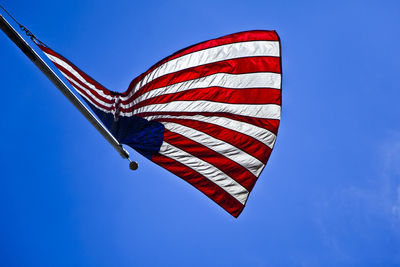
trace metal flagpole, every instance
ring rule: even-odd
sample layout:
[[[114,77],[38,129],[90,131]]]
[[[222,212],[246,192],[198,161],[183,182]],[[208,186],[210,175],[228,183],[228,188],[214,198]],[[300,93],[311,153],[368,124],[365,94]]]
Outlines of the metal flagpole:
[[[64,95],[80,112],[103,136],[119,153],[122,157],[128,159],[130,162],[129,166],[133,170],[137,169],[138,165],[136,162],[130,160],[128,151],[126,151],[113,135],[109,132],[91,112],[67,86],[42,59],[29,45],[20,35],[8,22],[0,13],[0,28],[21,50],[47,77]]]

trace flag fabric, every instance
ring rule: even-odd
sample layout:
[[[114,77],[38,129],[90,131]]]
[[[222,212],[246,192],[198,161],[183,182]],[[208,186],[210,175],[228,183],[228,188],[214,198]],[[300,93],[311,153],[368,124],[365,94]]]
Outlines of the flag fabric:
[[[248,31],[229,35],[200,43],[179,51],[159,62],[132,81],[126,92],[121,93],[110,91],[78,68],[64,57],[45,46],[39,45],[40,49],[45,53],[88,104],[114,136],[122,143],[130,146],[149,159],[188,182],[206,195],[235,217],[239,216],[245,205],[249,195],[268,160],[275,143],[281,116],[281,60],[280,41],[276,31]]]

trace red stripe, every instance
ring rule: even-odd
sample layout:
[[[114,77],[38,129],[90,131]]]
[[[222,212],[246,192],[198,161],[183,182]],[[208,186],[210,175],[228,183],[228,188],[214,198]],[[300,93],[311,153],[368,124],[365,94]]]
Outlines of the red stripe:
[[[242,211],[244,207],[241,203],[228,193],[218,186],[197,172],[187,167],[181,163],[159,154],[152,157],[152,161],[176,175],[192,185],[200,191],[202,192],[228,212],[234,217],[238,217]]]
[[[205,88],[195,89],[163,95],[147,99],[132,107],[124,110],[126,112],[130,112],[136,109],[149,105],[167,103],[174,101],[191,101],[202,100],[225,103],[232,104],[274,104],[281,105],[281,94],[280,90],[276,89],[259,88],[255,89],[235,89],[216,87],[211,87],[209,88]]]
[[[135,115],[140,117],[144,117],[160,115],[183,116],[191,116],[195,115],[210,116],[225,117],[244,122],[266,129],[270,131],[276,135],[279,127],[280,120],[272,119],[267,119],[257,118],[245,116],[237,115],[229,113],[217,112],[195,112],[197,113],[191,112],[145,112],[141,113],[135,114]]]
[[[168,61],[185,55],[191,53],[218,46],[234,43],[252,41],[279,41],[278,34],[274,31],[249,31],[245,32],[241,32],[228,35],[215,39],[207,41],[197,44],[185,49],[180,50],[168,58],[167,57]]]
[[[272,150],[268,146],[254,138],[249,136],[244,133],[237,132],[214,124],[194,120],[184,119],[171,119],[165,118],[163,119],[158,119],[155,121],[166,122],[171,122],[183,125],[194,129],[202,132],[232,145],[256,158],[265,164]]]
[[[71,77],[74,77],[75,79],[74,81],[83,87],[87,90],[91,92],[97,99],[107,103],[112,104],[115,102],[100,95],[97,91],[90,88],[85,84],[79,80],[76,76],[62,66],[58,64],[55,62],[53,62],[58,69],[62,72],[66,74]],[[95,88],[96,87],[100,86],[98,84],[94,84]],[[70,83],[72,84],[71,80]],[[66,78],[69,80],[67,77]]]
[[[232,34],[215,39],[203,42],[183,49],[175,53],[168,57],[163,59],[154,65],[148,70],[137,77],[131,82],[127,91],[122,94],[127,95],[133,90],[137,83],[145,77],[149,73],[166,62],[179,57],[195,52],[209,48],[232,43],[251,41],[279,41],[279,37],[275,31],[246,31],[248,32],[243,32]]]
[[[110,111],[114,108],[112,107],[107,107],[99,103],[91,96],[85,91],[80,89],[80,88],[74,86],[72,82],[72,81],[67,78],[66,78],[71,84],[80,94],[85,96],[90,100],[93,105],[100,109],[104,109]]]
[[[95,84],[104,94],[109,95],[114,95],[119,93],[113,92],[112,92],[107,89],[102,85],[98,82],[82,71],[71,62],[67,59],[61,55],[57,53],[51,49],[40,45],[38,45],[40,49],[46,53],[56,57],[65,62],[69,65],[76,71],[87,81],[90,83]]]
[[[164,135],[164,141],[198,158],[207,162],[216,167],[236,181],[244,187],[249,191],[252,189],[257,179],[253,174],[244,167],[237,163],[209,148],[186,137],[178,133],[172,132],[168,130],[165,130]]]
[[[264,72],[281,73],[279,58],[269,57],[248,57],[246,58],[240,58],[221,61],[186,69],[173,73],[162,76],[150,82],[142,87],[127,100],[123,101],[124,104],[131,102],[131,99],[135,99],[141,95],[151,90],[186,81],[200,78],[214,74],[219,73],[242,74],[249,73]]]
[[[63,72],[72,77],[76,78],[75,82],[76,82],[88,90],[93,94],[96,99],[91,96],[85,91],[73,85],[73,81],[65,77],[77,91],[81,94],[85,96],[91,101],[93,105],[97,106],[99,108],[107,110],[111,110],[114,108],[105,106],[97,101],[99,99],[108,103],[113,104],[113,101],[105,98],[100,95],[94,90],[90,88],[79,80],[76,76],[66,69],[60,65],[53,61],[52,61],[59,70]],[[54,56],[62,60],[81,75],[86,81],[95,85],[98,89],[103,91],[106,94],[111,95],[109,91],[106,89],[99,83],[90,77],[80,70],[72,63],[68,60],[59,54],[48,48],[39,45],[39,48],[45,52]]]

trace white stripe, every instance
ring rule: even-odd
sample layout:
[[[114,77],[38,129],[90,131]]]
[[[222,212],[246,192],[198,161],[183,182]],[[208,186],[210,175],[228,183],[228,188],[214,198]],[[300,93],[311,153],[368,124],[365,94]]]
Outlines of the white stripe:
[[[212,87],[217,87],[237,89],[256,88],[268,88],[281,89],[281,74],[273,73],[260,72],[258,73],[235,74],[219,73],[195,79],[186,81],[152,90],[140,96],[130,103],[125,105],[120,106],[124,108],[128,108],[144,100],[154,97],[162,95],[180,92],[188,90]]]
[[[197,130],[177,123],[167,122],[161,122],[169,131],[177,133],[192,140],[193,141],[201,144],[229,159],[237,163],[242,166],[248,170],[257,177],[261,174],[260,173],[264,166],[264,164],[256,158],[249,154],[234,146],[219,139],[217,139],[203,132]]]
[[[131,112],[121,112],[120,115],[123,116],[130,116],[146,112],[223,112],[228,113],[259,118],[272,119],[280,119],[281,107],[275,104],[262,104],[258,105],[254,104],[232,104],[199,100],[194,101],[175,101],[168,103],[158,104],[154,104],[142,107],[135,110]]]
[[[106,110],[98,106],[94,103],[93,103],[91,99],[90,99],[79,91],[79,90],[72,85],[77,92],[90,103],[100,110],[106,113],[111,113],[111,111],[110,110]]]
[[[273,149],[276,139],[276,135],[273,133],[265,129],[246,122],[239,121],[224,117],[210,116],[210,117],[198,115],[190,116],[182,116],[160,115],[155,116],[144,116],[148,120],[156,120],[160,118],[182,119],[193,120],[199,121],[216,125],[238,132],[251,137],[263,143],[272,149]]]
[[[77,88],[79,88],[83,91],[84,91],[93,98],[99,103],[107,107],[110,107],[110,109],[113,105],[109,103],[103,102],[103,101],[92,94],[91,91],[86,88],[83,87],[78,83],[71,77],[66,74],[60,70],[60,71],[69,81],[74,88],[82,95]],[[97,105],[94,106],[98,107]]]
[[[157,78],[167,74],[202,65],[216,62],[224,60],[228,60],[237,58],[246,57],[266,56],[279,57],[279,41],[251,41],[247,42],[242,42],[223,45],[206,49],[188,54],[166,62],[145,76],[141,81],[137,83],[134,89],[126,96],[121,99],[125,101],[131,97],[138,89]]]
[[[164,141],[160,149],[159,153],[167,157],[175,160],[181,163],[202,175],[217,185],[228,193],[244,205],[248,197],[249,193],[246,189],[237,182],[214,166],[168,143]]]
[[[102,90],[98,88],[94,85],[90,83],[85,79],[76,71],[67,63],[57,57],[54,56],[50,54],[45,53],[49,58],[52,61],[60,65],[66,69],[79,80],[90,88],[96,91],[97,93],[105,98],[112,100],[112,96],[104,94]]]

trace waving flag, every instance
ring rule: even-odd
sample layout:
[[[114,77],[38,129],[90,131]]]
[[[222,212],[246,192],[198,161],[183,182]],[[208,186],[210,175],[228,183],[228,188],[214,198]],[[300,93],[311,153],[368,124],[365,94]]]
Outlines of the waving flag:
[[[191,184],[210,198],[235,217],[239,216],[257,179],[265,166],[274,146],[281,116],[281,76],[280,43],[279,38],[275,31],[249,31],[230,35],[200,43],[182,50],[162,60],[132,81],[127,91],[123,93],[112,92],[87,75],[64,57],[45,46],[39,45],[40,49],[45,53],[88,104],[109,130],[121,143],[129,145],[143,155]]]

